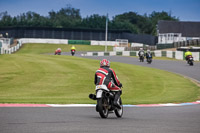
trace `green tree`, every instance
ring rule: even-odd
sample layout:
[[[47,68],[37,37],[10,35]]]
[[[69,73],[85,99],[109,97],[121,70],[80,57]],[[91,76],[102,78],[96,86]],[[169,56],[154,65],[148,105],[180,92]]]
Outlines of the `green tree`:
[[[53,11],[50,11],[48,16],[41,16],[40,14],[33,12],[30,11],[26,13],[23,13],[15,17],[11,17],[7,12],[4,12],[0,13],[0,27],[11,26],[20,26],[41,27],[46,27],[67,28],[84,28],[101,29],[105,29],[106,21],[106,16],[102,16],[97,14],[94,14],[85,18],[82,18],[80,14],[80,10],[74,8],[69,5],[65,6],[67,7],[62,8],[58,11],[56,12],[52,10]],[[159,20],[179,21],[180,20],[176,17],[171,15],[171,11],[170,13],[164,11],[160,12],[156,12],[154,11],[149,15],[145,14],[141,15],[135,12],[129,12],[117,15],[111,20],[108,20],[109,26],[108,24],[108,29],[112,29],[127,30],[131,31],[132,33],[141,34],[147,34],[156,35],[157,33],[157,26],[156,26]]]
[[[88,17],[87,15],[87,17],[82,19],[82,21],[80,25],[80,27],[84,28],[88,28],[101,29],[105,29],[106,23],[106,16],[101,16],[97,14],[94,14]]]
[[[110,29],[114,29],[127,30],[131,31],[131,32],[136,34],[139,33],[139,28],[135,25],[134,25],[128,21],[125,21],[113,20],[111,24],[109,25],[111,25],[110,28]]]
[[[5,26],[12,26],[12,17],[6,12],[8,11],[0,13],[0,27]]]
[[[159,20],[166,20],[175,21],[179,21],[179,18],[175,17],[176,16],[171,16],[171,12],[168,13],[164,11],[160,12],[157,12],[153,11],[149,16],[149,18],[152,24],[153,28],[152,33],[150,34],[155,35],[157,35],[157,24]]]
[[[134,33],[137,33],[148,34],[151,29],[151,23],[149,21],[147,16],[142,16],[134,12],[130,12],[122,14],[116,16],[114,19],[114,21],[121,22],[126,22],[124,23],[130,25],[128,26],[133,28],[129,29]]]
[[[72,28],[77,27],[75,26],[81,22],[81,18],[80,11],[81,10],[73,8],[70,6],[68,4],[66,8],[62,8],[57,12],[53,11],[49,12],[49,18],[52,24],[50,24],[54,27]]]

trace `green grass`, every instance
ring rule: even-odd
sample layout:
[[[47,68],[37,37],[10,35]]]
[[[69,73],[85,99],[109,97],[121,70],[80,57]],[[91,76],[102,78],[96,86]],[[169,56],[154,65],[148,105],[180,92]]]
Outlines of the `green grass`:
[[[46,103],[65,104],[95,103],[95,101],[89,99],[87,94],[95,92],[94,77],[94,73],[99,67],[99,61],[90,59],[68,56],[59,56],[40,54],[35,53],[46,53],[50,48],[43,47],[45,50],[41,51],[38,45],[34,46],[29,46],[34,44],[27,44],[20,51],[15,54],[7,55],[0,55],[0,103]],[[140,104],[163,103],[174,103],[196,101],[200,95],[200,88],[188,80],[178,75],[161,70],[133,65],[111,62],[111,66],[116,72],[124,87],[122,98],[124,104]],[[31,52],[35,54],[22,54]],[[36,46],[39,50],[36,50]]]
[[[71,48],[72,45],[56,44],[38,44],[40,43],[36,44],[29,43],[22,46],[24,47],[19,51],[18,50],[17,54],[37,54],[50,53],[54,53],[57,48],[61,48],[62,50],[62,52],[70,52]],[[104,51],[105,49],[105,47],[103,46],[98,46],[82,45],[73,45],[75,46],[77,51]],[[111,46],[109,46],[107,47],[108,51],[112,51],[113,49],[113,47]]]

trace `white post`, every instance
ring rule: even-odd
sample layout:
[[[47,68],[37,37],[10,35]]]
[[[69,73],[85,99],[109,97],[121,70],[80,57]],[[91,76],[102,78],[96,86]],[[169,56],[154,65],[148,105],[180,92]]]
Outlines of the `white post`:
[[[107,40],[108,28],[108,15],[107,13],[106,20],[106,25],[105,38],[105,43],[106,41],[105,48],[105,52],[107,52]]]

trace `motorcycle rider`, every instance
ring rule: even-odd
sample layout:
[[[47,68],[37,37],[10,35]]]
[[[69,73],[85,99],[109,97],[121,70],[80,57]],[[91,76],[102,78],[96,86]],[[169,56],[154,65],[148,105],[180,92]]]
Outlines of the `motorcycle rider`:
[[[190,55],[191,57],[192,55],[192,53],[187,49],[185,53],[185,58],[187,62],[188,60]]]
[[[76,49],[74,45],[71,47],[71,51],[74,50],[76,51]]]
[[[72,56],[75,54],[76,50],[75,46],[73,45],[71,48],[71,52]]]
[[[145,53],[143,49],[144,48],[140,48],[139,53],[138,51],[139,60],[140,62],[140,57],[145,55]]]
[[[55,55],[57,55],[57,48],[55,51]]]
[[[114,98],[114,106],[115,106],[120,109],[121,109],[120,104],[118,102],[118,98],[119,100],[121,93],[122,95],[122,91],[121,89],[122,85],[118,79],[114,70],[110,68],[110,61],[106,59],[104,59],[100,61],[100,68],[96,71],[95,76],[95,82],[94,80],[95,85],[106,85],[107,87],[110,91],[114,91],[116,92]]]
[[[146,59],[150,58],[154,58],[152,56],[152,54],[150,50],[147,50],[146,57]]]
[[[61,53],[61,48],[57,48],[55,51],[55,55],[59,55],[57,54]]]

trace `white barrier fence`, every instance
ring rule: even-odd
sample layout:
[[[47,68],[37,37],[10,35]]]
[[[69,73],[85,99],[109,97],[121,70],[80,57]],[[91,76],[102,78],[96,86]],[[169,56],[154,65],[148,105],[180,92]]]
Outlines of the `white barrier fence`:
[[[171,58],[173,58],[173,52],[171,51],[167,51],[167,53],[166,57]]]
[[[161,51],[154,51],[154,55],[157,57],[162,57]]]
[[[131,47],[143,47],[144,45],[145,44],[139,43],[131,43]]]
[[[97,45],[106,46],[104,45],[111,46],[119,46],[119,42],[113,41],[99,41],[91,40],[91,45]]]
[[[2,47],[0,53],[1,54],[10,54],[18,50],[22,44],[27,43],[42,43],[57,44],[68,44],[68,40],[66,39],[46,39],[30,38],[22,38],[18,40],[19,44],[17,44],[17,47],[11,48],[6,48]],[[104,45],[111,46],[119,46],[119,42],[113,41],[98,41],[92,40],[91,43],[91,45],[95,45],[106,46]]]
[[[6,45],[8,45],[7,43],[0,40],[2,45],[2,47],[0,49],[0,54],[10,54],[17,51],[22,45],[22,44],[27,43],[42,43],[57,44],[68,44],[68,40],[66,39],[40,39],[36,38],[38,39],[30,38],[23,38],[18,40],[18,44],[16,46],[12,47],[11,48]]]
[[[0,54],[10,54],[18,50],[22,45],[22,44],[20,40],[19,42],[16,46],[9,48],[10,47],[5,47],[6,44],[3,43],[3,45],[0,49]]]
[[[86,52],[88,53],[84,55],[86,56],[114,56],[118,55],[123,56],[138,56],[138,51],[113,51],[109,52]],[[153,52],[155,57],[164,57],[173,58],[181,60],[185,60],[184,53],[183,51],[155,51]],[[200,52],[192,52],[193,57],[195,61],[200,61]]]
[[[66,39],[40,39],[36,38],[38,39],[32,38],[23,38],[18,40],[21,41],[22,45],[24,43],[43,43],[58,44],[68,44],[68,40]]]

